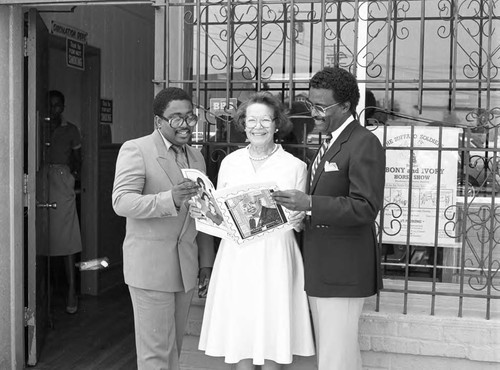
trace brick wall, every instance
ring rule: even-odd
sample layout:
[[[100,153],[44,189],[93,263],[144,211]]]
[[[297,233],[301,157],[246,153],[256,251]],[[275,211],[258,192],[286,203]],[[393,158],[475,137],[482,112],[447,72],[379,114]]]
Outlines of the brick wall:
[[[363,312],[360,323],[360,344],[363,351],[363,364],[365,369],[408,370],[412,369],[425,370],[449,370],[500,369],[500,322],[482,319],[475,319],[451,317],[439,317],[424,315],[406,315],[393,313],[389,314],[373,312]]]

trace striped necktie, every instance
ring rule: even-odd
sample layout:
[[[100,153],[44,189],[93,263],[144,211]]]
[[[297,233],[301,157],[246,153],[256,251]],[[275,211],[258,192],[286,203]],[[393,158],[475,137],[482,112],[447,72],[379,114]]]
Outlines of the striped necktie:
[[[311,167],[310,187],[312,187],[313,180],[317,169],[320,162],[328,147],[330,142],[330,138],[326,138],[323,142],[319,150]]]
[[[187,168],[189,168],[186,155],[182,147],[177,145],[172,145],[171,147],[172,149],[175,153],[175,157],[177,165],[182,169]]]

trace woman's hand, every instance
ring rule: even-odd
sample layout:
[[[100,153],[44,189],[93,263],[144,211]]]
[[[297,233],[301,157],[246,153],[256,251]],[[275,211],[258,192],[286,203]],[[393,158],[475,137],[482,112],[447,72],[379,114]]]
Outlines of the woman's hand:
[[[197,219],[204,219],[206,218],[202,211],[201,206],[201,204],[193,198],[193,199],[188,200],[189,208],[189,213],[192,218]]]
[[[305,216],[305,211],[294,211],[292,212],[291,212],[288,218],[295,231],[299,232],[303,230],[303,220]]]

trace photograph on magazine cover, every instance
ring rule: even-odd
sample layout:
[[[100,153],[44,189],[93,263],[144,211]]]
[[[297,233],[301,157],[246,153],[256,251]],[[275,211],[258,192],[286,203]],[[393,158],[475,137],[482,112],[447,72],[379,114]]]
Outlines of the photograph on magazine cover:
[[[273,189],[259,189],[225,199],[225,204],[238,231],[242,240],[252,236],[278,227],[287,223],[287,218],[281,206],[277,205],[274,201],[271,196]]]
[[[217,202],[214,197],[215,189],[212,183],[208,177],[200,171],[195,169],[182,169],[182,172],[185,177],[197,182],[200,187],[197,195],[193,199],[197,206],[201,211],[203,217],[195,220],[197,230],[222,238],[227,238],[227,231],[221,211]]]

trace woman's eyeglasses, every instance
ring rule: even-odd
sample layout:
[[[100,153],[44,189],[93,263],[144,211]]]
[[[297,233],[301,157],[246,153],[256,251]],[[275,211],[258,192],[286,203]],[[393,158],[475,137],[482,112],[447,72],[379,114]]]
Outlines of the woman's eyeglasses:
[[[190,114],[188,115],[183,117],[179,116],[175,116],[170,118],[167,118],[162,115],[157,116],[169,123],[170,127],[174,129],[178,128],[182,126],[184,122],[190,127],[191,127],[195,126],[198,122],[198,117],[194,114]]]
[[[340,102],[324,107],[322,106],[313,104],[311,101],[305,99],[305,103],[306,107],[313,117],[316,117],[325,118],[327,110],[336,106],[340,104]]]
[[[245,122],[245,126],[249,128],[255,128],[259,122],[261,126],[265,128],[269,128],[275,119],[270,117],[263,117],[259,119],[260,118],[252,117],[246,117]]]

